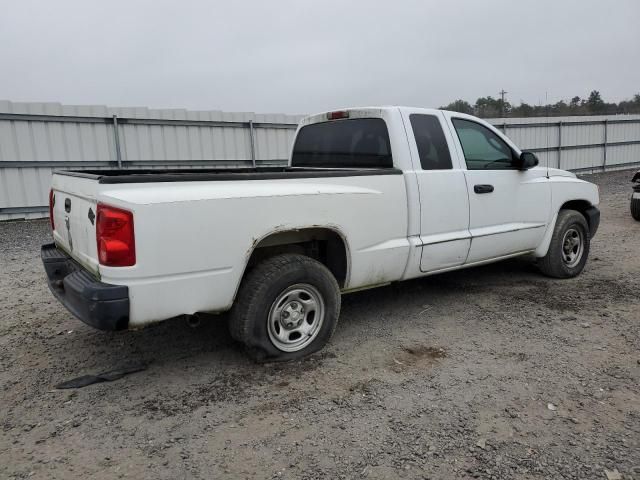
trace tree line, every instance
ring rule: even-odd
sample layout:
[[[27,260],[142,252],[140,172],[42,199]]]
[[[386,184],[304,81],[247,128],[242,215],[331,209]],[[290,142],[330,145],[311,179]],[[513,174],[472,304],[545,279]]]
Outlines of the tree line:
[[[516,106],[507,101],[490,96],[478,98],[473,106],[465,100],[460,99],[440,108],[469,114],[484,118],[516,117],[558,116],[591,115],[636,114],[640,113],[640,94],[634,95],[632,99],[622,101],[618,103],[604,101],[599,91],[593,90],[586,99],[576,96],[567,101],[561,100],[553,104],[541,105],[531,105],[524,102]]]

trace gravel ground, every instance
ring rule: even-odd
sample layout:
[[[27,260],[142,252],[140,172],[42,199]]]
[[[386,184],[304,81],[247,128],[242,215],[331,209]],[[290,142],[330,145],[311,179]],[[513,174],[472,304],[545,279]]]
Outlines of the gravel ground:
[[[543,278],[529,262],[520,259],[345,296],[341,320],[333,341],[321,354],[296,364],[252,365],[229,336],[223,320],[215,317],[195,329],[177,319],[137,332],[98,332],[74,319],[48,292],[39,257],[39,246],[50,239],[46,221],[0,223],[0,423],[0,476],[4,478],[284,478],[288,479],[337,478],[532,478],[601,479],[615,469],[626,479],[640,477],[640,224],[629,215],[629,171],[588,176],[601,186],[603,220],[584,274],[575,279],[562,281]],[[76,376],[113,369],[131,361],[146,361],[149,369],[110,383],[103,383],[76,390],[55,390],[53,385]]]

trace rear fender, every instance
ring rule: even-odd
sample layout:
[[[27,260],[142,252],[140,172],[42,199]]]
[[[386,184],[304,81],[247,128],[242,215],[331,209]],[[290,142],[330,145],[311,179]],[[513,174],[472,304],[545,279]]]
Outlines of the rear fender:
[[[340,228],[335,225],[310,225],[306,226],[295,227],[285,226],[278,226],[268,232],[253,240],[250,247],[245,254],[243,271],[235,291],[233,298],[234,302],[245,275],[250,260],[255,250],[260,246],[268,245],[268,241],[269,237],[290,233],[294,237],[298,234],[302,234],[308,230],[316,230],[321,229],[330,231],[336,234],[342,241],[344,246],[346,258],[346,272],[345,285],[348,285],[351,273],[351,253],[349,243],[345,235]]]

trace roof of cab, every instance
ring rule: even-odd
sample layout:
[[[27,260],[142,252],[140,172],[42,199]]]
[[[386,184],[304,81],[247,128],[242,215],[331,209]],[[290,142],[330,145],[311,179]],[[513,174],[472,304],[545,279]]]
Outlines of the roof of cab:
[[[328,115],[337,112],[349,112],[349,118],[381,117],[385,111],[400,110],[410,110],[413,112],[419,111],[420,112],[433,114],[434,113],[442,110],[431,108],[412,107],[404,106],[387,105],[383,106],[372,106],[339,108],[313,114],[302,119],[301,125],[323,122],[328,121]]]

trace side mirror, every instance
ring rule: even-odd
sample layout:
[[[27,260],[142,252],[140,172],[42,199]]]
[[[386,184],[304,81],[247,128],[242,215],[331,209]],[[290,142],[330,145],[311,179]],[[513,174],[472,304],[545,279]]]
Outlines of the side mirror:
[[[520,156],[518,162],[518,168],[521,170],[527,170],[536,166],[540,163],[537,157],[534,153],[527,151],[523,151]]]

